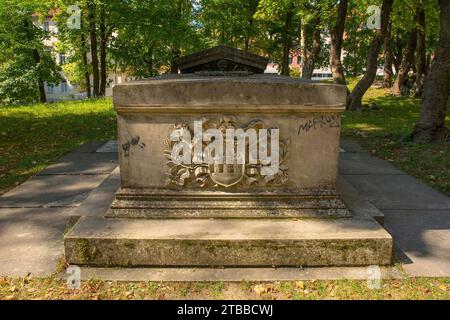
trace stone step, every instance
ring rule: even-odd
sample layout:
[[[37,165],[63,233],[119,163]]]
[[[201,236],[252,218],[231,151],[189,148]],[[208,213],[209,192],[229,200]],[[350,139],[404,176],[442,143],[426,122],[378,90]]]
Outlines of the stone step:
[[[83,266],[112,267],[130,266],[137,267],[149,266],[176,267],[190,266],[195,267],[255,267],[274,266],[281,267],[352,266],[387,265],[391,263],[392,249],[392,238],[372,217],[358,217],[346,219],[295,220],[278,219],[261,219],[257,220],[243,219],[167,219],[156,220],[136,219],[110,219],[94,217],[83,217],[68,233],[65,237],[66,260],[71,264]]]
[[[254,219],[271,218],[345,218],[353,216],[335,190],[330,189],[302,191],[298,194],[286,192],[261,192],[252,194],[248,193],[200,192],[195,193],[189,192],[168,192],[129,190],[120,189],[106,216],[110,218],[143,218],[150,219],[173,218],[250,218]]]
[[[163,201],[153,200],[149,201],[137,200],[115,200],[111,206],[107,213],[107,217],[114,218],[145,218],[149,219],[172,218],[202,218],[206,219],[213,218],[302,218],[338,218],[351,217],[351,213],[340,199],[334,199],[304,200],[282,201],[241,200],[229,201],[207,201],[203,200],[193,201],[181,200]]]

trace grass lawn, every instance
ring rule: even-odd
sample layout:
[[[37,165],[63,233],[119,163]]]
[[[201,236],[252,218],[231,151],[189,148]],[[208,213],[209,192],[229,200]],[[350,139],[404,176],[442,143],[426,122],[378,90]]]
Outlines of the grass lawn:
[[[402,299],[450,299],[450,279],[417,279],[389,280],[384,282],[381,290],[368,290],[365,281],[310,281],[263,283],[150,283],[146,282],[134,283],[123,283],[96,281],[84,282],[81,290],[70,291],[63,281],[52,277],[44,279],[23,279],[0,278],[0,299],[147,299],[205,298],[218,299]],[[0,107],[0,194],[26,180],[66,153],[89,141],[109,140],[116,138],[116,122],[110,99],[81,102],[71,102],[43,105]],[[416,145],[409,142],[408,138],[419,116],[419,100],[391,97],[384,90],[372,88],[365,97],[365,103],[376,103],[377,107],[360,113],[347,111],[343,119],[343,136],[357,141],[378,156],[392,162],[396,166],[415,176],[450,196],[450,145],[444,143],[429,145]],[[450,118],[447,116],[447,125],[450,126]]]
[[[262,299],[267,300],[284,299],[304,300],[313,299],[351,299],[378,300],[382,299],[393,300],[423,299],[444,300],[450,299],[450,279],[431,279],[423,278],[417,279],[391,280],[382,282],[381,289],[375,290],[368,289],[366,281],[353,281],[349,280],[335,281],[301,281],[289,282],[255,283],[250,282],[230,283],[217,282],[213,283],[168,283],[150,282],[122,283],[93,280],[83,282],[80,290],[70,290],[64,281],[53,278],[41,279],[20,279],[0,278],[0,299],[89,299],[93,300],[102,299],[108,300],[125,299],[224,299],[240,300],[245,299]]]
[[[420,100],[389,96],[385,89],[379,89],[371,88],[363,99],[366,104],[376,103],[377,110],[370,111],[368,107],[362,112],[346,112],[343,117],[343,137],[353,139],[377,156],[391,162],[397,167],[437,189],[450,196],[450,143],[446,142],[431,144],[415,144],[410,141],[409,136],[413,130],[420,114]],[[447,127],[450,127],[450,111],[448,111],[446,121]],[[354,85],[352,80],[350,87]]]
[[[63,155],[90,141],[99,141],[115,139],[116,135],[116,120],[110,99],[88,101],[68,102],[53,104],[43,104],[28,106],[0,106],[0,194],[13,187],[23,182],[40,171]]]

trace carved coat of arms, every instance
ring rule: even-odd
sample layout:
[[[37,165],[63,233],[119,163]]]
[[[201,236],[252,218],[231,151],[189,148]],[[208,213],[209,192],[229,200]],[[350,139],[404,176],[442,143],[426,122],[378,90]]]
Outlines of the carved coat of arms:
[[[254,120],[241,126],[231,117],[225,117],[215,121],[204,119],[194,122],[194,130],[187,123],[181,123],[175,126],[174,131],[165,142],[168,148],[165,154],[167,159],[168,173],[167,185],[170,186],[202,188],[215,187],[223,188],[251,186],[282,186],[288,182],[288,168],[286,164],[288,140],[279,138],[278,128],[268,128],[261,120]]]

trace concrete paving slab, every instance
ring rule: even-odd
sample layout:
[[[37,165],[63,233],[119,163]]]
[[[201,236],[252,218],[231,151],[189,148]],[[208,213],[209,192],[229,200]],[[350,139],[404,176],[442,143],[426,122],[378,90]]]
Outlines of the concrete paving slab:
[[[450,199],[441,193],[424,184],[416,179],[408,175],[345,175],[345,179],[363,196],[365,197],[383,212],[386,210],[428,210],[432,209],[437,210],[445,210],[450,209]]]
[[[344,150],[345,150],[346,153],[365,153],[370,154],[369,151],[363,148],[357,143],[351,140],[343,139],[342,138],[340,146]]]
[[[47,176],[36,176],[0,197],[0,208],[5,208],[9,207],[16,208],[44,207],[59,206],[76,206],[80,204],[80,201],[87,197],[89,193],[99,185],[108,175],[51,175]]]
[[[56,163],[49,166],[39,174],[40,176],[45,175],[76,175],[74,174],[83,175],[108,174],[117,167],[118,161],[117,153],[82,153],[74,152],[65,156]]]
[[[388,162],[375,157],[369,154],[365,153],[340,153],[339,171],[340,175],[378,175],[382,174],[387,175],[405,175],[406,173],[396,168]]]
[[[352,214],[357,214],[363,216],[367,216],[372,218],[376,220],[379,224],[384,225],[384,214],[377,208],[365,198],[360,196],[355,188],[347,182],[347,180],[342,176],[338,176],[337,183],[337,189],[340,194],[342,199],[348,208],[351,210]]]
[[[118,141],[108,141],[98,149],[95,151],[98,153],[118,153]]]
[[[404,261],[404,269],[409,275],[419,277],[450,277],[450,210],[439,211],[437,210],[417,210],[413,211],[397,210],[385,210],[385,226],[394,239],[394,245],[404,253],[408,260]]]
[[[66,228],[68,218],[62,214],[63,209],[45,208],[8,209],[2,208],[0,212],[0,276],[25,276],[30,273],[34,276],[48,276],[54,273],[57,264],[63,253],[63,234]]]
[[[73,152],[82,153],[94,153],[106,143],[106,141],[92,141],[94,142],[90,142],[83,145],[78,149]]]
[[[74,217],[89,216],[93,216],[102,217],[108,209],[115,198],[116,192],[120,186],[120,171],[118,166],[97,188],[92,191],[79,207],[74,208],[71,210],[65,211],[68,215]]]
[[[81,280],[97,279],[111,281],[121,281],[132,282],[136,281],[173,282],[206,282],[225,281],[230,282],[253,281],[270,282],[274,281],[321,280],[338,280],[342,279],[365,280],[368,276],[368,269],[364,267],[345,267],[335,268],[331,267],[313,268],[228,268],[221,269],[208,268],[82,268],[81,269]],[[400,270],[390,267],[380,267],[382,279],[401,279],[402,277]],[[67,274],[60,274],[60,277],[66,279]]]

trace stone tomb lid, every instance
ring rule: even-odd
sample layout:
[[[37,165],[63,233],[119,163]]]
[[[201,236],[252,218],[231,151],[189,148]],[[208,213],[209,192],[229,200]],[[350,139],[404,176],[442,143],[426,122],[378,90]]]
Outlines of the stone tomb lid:
[[[206,113],[217,113],[228,112],[239,113],[252,112],[285,113],[308,112],[318,112],[339,113],[345,111],[347,92],[346,86],[306,81],[296,78],[274,75],[214,76],[208,76],[200,74],[182,74],[178,75],[165,75],[144,80],[124,83],[114,86],[113,102],[117,112],[184,113],[191,111]]]
[[[178,60],[178,67],[181,73],[187,74],[191,73],[220,71],[225,72],[245,72],[261,74],[267,69],[268,59],[264,57],[227,46],[218,46],[213,48],[194,53],[180,58]]]

